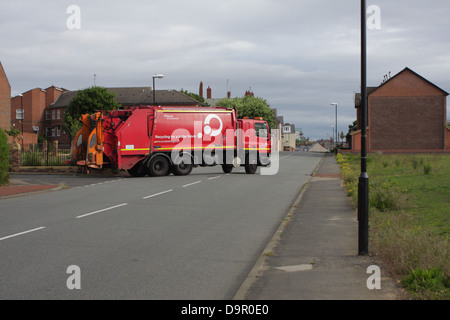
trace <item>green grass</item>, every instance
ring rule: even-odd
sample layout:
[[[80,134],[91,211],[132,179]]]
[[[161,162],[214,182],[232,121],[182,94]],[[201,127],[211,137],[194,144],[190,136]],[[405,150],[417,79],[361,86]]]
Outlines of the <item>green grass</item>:
[[[380,257],[386,264],[393,275],[399,277],[417,299],[450,299],[449,281],[450,249],[450,155],[389,155],[373,154],[368,156],[369,194],[370,216],[369,214],[370,236],[369,249],[373,255]],[[337,159],[341,166],[341,171],[348,194],[357,205],[357,182],[360,171],[360,157],[349,154],[344,156],[338,155]],[[443,276],[435,277],[430,276],[419,278],[429,284],[413,285],[406,285],[413,282],[414,274],[439,274]]]

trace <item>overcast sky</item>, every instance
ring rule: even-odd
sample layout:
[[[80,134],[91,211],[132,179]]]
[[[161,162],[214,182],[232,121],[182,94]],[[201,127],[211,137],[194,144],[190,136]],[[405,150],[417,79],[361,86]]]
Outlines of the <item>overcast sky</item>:
[[[152,74],[161,73],[166,77],[157,80],[156,89],[184,89],[198,94],[200,80],[204,82],[204,88],[211,87],[213,98],[225,97],[228,84],[232,97],[243,96],[244,92],[251,89],[257,97],[264,98],[286,121],[303,129],[305,136],[314,139],[330,137],[335,119],[334,107],[329,104],[338,102],[338,130],[346,132],[356,117],[353,101],[354,93],[360,91],[360,0],[146,0],[111,1],[95,0],[44,0],[36,1],[17,0],[0,2],[0,58],[12,87],[12,96],[37,87],[46,88],[53,85],[72,90],[82,89],[93,85],[95,73],[97,86],[111,87],[152,86]],[[378,86],[389,71],[393,76],[407,66],[445,91],[450,92],[450,4],[448,0],[367,0],[367,6],[374,5],[380,9],[379,29],[368,30],[368,86]],[[79,25],[75,11],[66,11],[71,4],[80,8]],[[368,18],[377,17],[369,13]]]

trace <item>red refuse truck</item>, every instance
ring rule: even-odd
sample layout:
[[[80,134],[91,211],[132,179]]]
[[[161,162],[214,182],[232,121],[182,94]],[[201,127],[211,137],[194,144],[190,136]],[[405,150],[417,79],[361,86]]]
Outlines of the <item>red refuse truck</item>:
[[[264,166],[270,164],[271,146],[270,127],[262,118],[248,119],[237,119],[237,110],[220,107],[178,107],[141,106],[123,110],[105,111],[82,115],[80,119],[84,125],[75,135],[73,157],[77,165],[87,170],[108,167],[126,170],[133,176],[163,176],[172,173],[176,175],[188,175],[194,167],[221,165],[225,173],[230,173],[234,167],[244,166],[247,173],[252,174],[256,172],[258,166]]]

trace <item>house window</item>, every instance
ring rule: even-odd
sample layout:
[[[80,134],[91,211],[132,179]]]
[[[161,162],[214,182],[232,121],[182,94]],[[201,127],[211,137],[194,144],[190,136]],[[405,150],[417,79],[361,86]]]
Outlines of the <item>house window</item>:
[[[55,110],[52,110],[52,120],[55,120],[56,116],[55,118]]]
[[[55,137],[56,135],[56,130],[55,129],[57,128],[52,128],[51,130],[52,134],[52,137]]]
[[[51,135],[51,129],[47,127],[45,128],[46,136],[46,137],[50,137]]]
[[[57,109],[56,113],[57,111],[57,118],[59,121],[60,117],[60,109]]]
[[[50,112],[51,111],[47,110],[45,112],[45,118],[46,120],[50,120]]]
[[[16,120],[24,120],[24,110],[22,109],[17,109],[16,112]]]
[[[57,136],[58,137],[62,136],[61,135],[61,131],[60,127],[58,127],[56,128]]]

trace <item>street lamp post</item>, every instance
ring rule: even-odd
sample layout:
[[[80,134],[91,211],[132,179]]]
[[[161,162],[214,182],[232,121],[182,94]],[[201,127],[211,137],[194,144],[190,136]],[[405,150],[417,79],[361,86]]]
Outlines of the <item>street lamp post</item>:
[[[367,69],[367,64],[366,21],[366,0],[361,0],[361,172],[359,177],[358,190],[358,251],[359,255],[368,255],[368,240],[369,200],[369,177],[367,171]]]
[[[332,145],[330,141],[330,149],[333,145],[334,143],[335,145],[335,136],[334,138],[335,131],[334,126],[331,126],[332,130],[332,136],[331,134],[332,143]]]
[[[156,78],[160,79],[164,77],[164,75],[160,74],[156,74],[152,77],[153,79],[153,104],[154,106],[156,104],[155,99],[156,101],[155,96],[155,80]]]
[[[337,120],[337,105],[339,104],[335,103],[331,103],[332,107],[334,104],[335,108],[335,154],[337,154],[338,138]]]
[[[21,138],[22,152],[24,147],[23,145],[24,135],[24,126],[23,128],[24,117],[23,100],[23,95],[21,94],[19,94],[17,95],[21,97],[21,126],[22,140]]]

